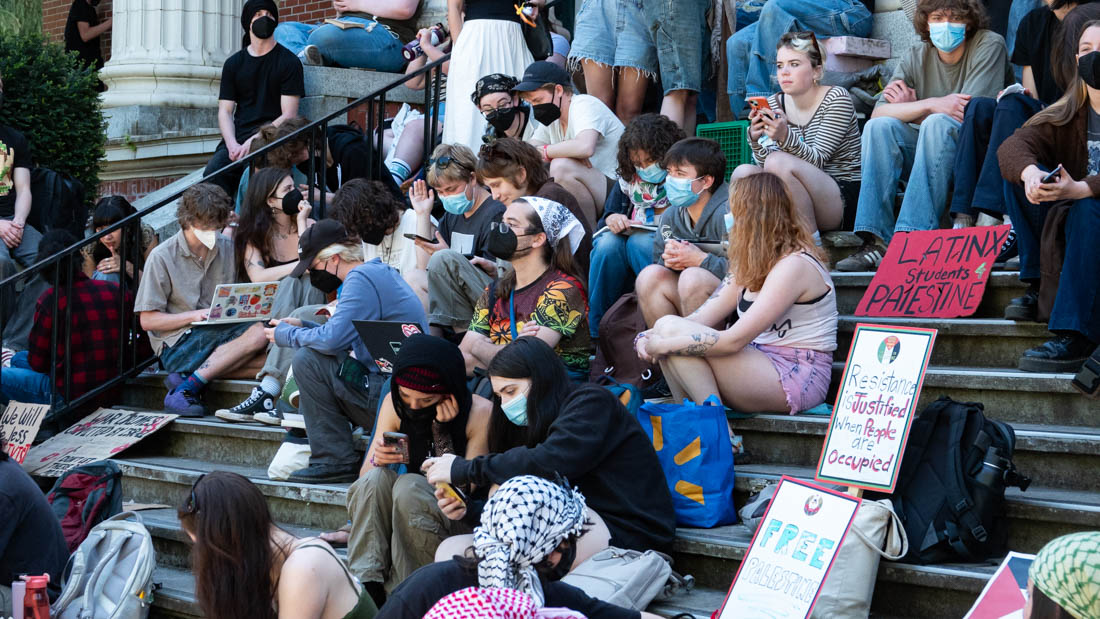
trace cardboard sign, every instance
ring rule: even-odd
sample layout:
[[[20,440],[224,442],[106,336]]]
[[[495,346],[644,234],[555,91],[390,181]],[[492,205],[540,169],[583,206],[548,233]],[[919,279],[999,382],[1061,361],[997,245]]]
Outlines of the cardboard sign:
[[[45,477],[58,477],[70,469],[88,463],[112,457],[174,420],[178,416],[173,414],[136,412],[131,411],[101,408],[64,431],[31,450],[23,464],[24,469],[29,473]]]
[[[894,236],[883,260],[855,311],[856,316],[887,317],[931,317],[950,318],[973,315],[981,301],[990,271],[1003,243],[1011,230],[1011,225],[988,227],[971,227],[955,230],[936,230],[899,233]]]
[[[1010,552],[987,583],[974,605],[963,619],[1023,619],[1023,611],[1027,602],[1028,571],[1036,556],[1034,555]]]
[[[815,477],[818,481],[839,483],[856,487],[892,493],[937,330],[859,324],[856,328]]]
[[[861,500],[799,480],[784,476],[741,563],[719,615],[719,619],[731,619],[747,617],[809,617],[838,550],[851,525]]]
[[[4,447],[4,451],[16,462],[22,464],[26,456],[42,422],[50,409],[50,404],[27,404],[11,400],[0,416],[0,442]]]

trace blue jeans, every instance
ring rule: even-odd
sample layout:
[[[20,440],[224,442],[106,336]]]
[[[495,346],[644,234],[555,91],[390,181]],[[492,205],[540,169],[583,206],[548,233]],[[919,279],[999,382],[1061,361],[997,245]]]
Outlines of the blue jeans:
[[[14,355],[11,362],[11,367],[2,369],[0,373],[0,403],[5,405],[11,400],[27,403],[42,404],[51,404],[53,393],[50,383],[50,376],[32,370],[29,365],[27,351],[21,351]]]
[[[648,28],[652,32],[657,53],[661,82],[664,94],[679,90],[699,92],[702,87],[704,50],[709,37],[705,16],[710,4],[709,0],[643,0],[643,7]]]
[[[1021,183],[1002,180],[1005,213],[1011,218],[1013,228],[1016,233],[1018,253],[1020,260],[1019,280],[1026,283],[1037,284],[1040,280],[1040,239],[1047,214],[1057,202],[1047,202],[1036,205],[1028,201]]]
[[[340,21],[364,24],[365,28],[349,28],[345,30],[330,24],[308,24],[296,22],[281,23],[276,27],[274,35],[277,42],[296,54],[300,54],[307,45],[315,45],[321,52],[325,65],[349,68],[364,68],[387,72],[399,72],[404,69],[405,61],[401,53],[402,43],[393,33],[373,20],[355,17],[341,17]]]
[[[873,17],[859,0],[769,0],[760,12],[758,20],[733,34],[726,42],[728,69],[727,92],[730,96],[731,108],[735,113],[743,108],[745,96],[768,96],[778,89],[773,82],[776,57],[776,42],[782,34],[792,31],[811,30],[820,38],[848,35],[862,37],[870,36]]]
[[[615,234],[608,231],[594,239],[590,256],[589,287],[589,323],[591,338],[598,338],[598,327],[603,315],[620,296],[629,291],[635,278],[644,268],[652,263],[653,241],[654,233],[641,231],[626,235]]]
[[[918,128],[892,117],[873,118],[867,121],[862,136],[862,180],[854,228],[856,232],[870,232],[888,244],[895,232],[938,229],[940,220],[947,206],[960,122],[945,114],[931,114]],[[894,212],[895,196],[902,177],[908,180],[899,215],[895,221]]]
[[[1001,144],[1037,112],[1042,108],[1042,103],[1031,97],[1020,94],[1005,95],[998,103],[993,97],[975,97],[968,103],[959,137],[955,166],[955,180],[950,212],[976,216],[978,212],[1004,213],[1004,182],[1000,172],[997,151]]]
[[[655,74],[658,68],[657,53],[652,35],[646,26],[641,0],[585,0],[577,16],[576,28],[569,59],[587,59],[606,66],[635,68],[649,75]]]
[[[1100,245],[1100,199],[1091,198],[1076,201],[1072,206],[1065,224],[1065,235],[1066,247],[1058,291],[1048,327],[1053,332],[1073,331],[1082,334],[1094,343],[1100,342],[1100,270],[1097,266],[1097,249]]]

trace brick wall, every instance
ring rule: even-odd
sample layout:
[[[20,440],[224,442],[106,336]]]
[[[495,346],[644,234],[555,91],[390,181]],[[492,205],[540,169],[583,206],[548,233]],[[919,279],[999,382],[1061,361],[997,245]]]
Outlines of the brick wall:
[[[167,176],[163,177],[130,179],[124,180],[102,181],[98,189],[99,196],[116,195],[121,195],[127,198],[131,203],[153,192],[163,188],[182,177],[183,176]]]
[[[336,16],[332,0],[284,0],[278,3],[280,8],[280,21],[294,21],[311,23],[320,21],[324,19]]]
[[[73,0],[43,0],[43,31],[50,39],[59,42],[63,42],[64,32],[69,11]],[[100,36],[100,43],[104,60],[108,60],[110,56],[111,44],[111,32],[109,31]],[[112,0],[101,0],[97,7],[101,20],[111,15]]]

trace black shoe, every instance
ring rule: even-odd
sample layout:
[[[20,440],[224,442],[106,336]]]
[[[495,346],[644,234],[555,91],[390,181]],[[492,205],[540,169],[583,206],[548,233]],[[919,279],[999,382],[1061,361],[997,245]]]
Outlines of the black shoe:
[[[659,380],[648,387],[642,388],[642,393],[643,399],[657,399],[671,397],[671,390],[667,383],[666,379],[662,376]]]
[[[286,480],[290,482],[316,484],[347,483],[355,481],[358,477],[358,471],[356,466],[324,465],[312,465],[308,467],[292,472]]]
[[[215,413],[215,417],[231,423],[252,422],[257,420],[253,417],[260,413],[272,413],[275,409],[275,397],[267,393],[258,387],[254,387],[249,397],[241,403],[230,409],[220,409]]]
[[[1060,335],[1035,348],[1025,351],[1019,360],[1018,366],[1020,370],[1031,372],[1076,372],[1080,369],[1091,352],[1095,349],[1096,345],[1086,338],[1076,334]]]
[[[1082,367],[1072,380],[1072,386],[1088,397],[1095,399],[1100,399],[1100,348],[1097,348],[1084,363]]]
[[[1016,231],[1013,227],[1010,231],[1008,236],[1002,245],[1000,252],[995,260],[995,264],[1003,264],[1012,258],[1018,256],[1018,248]]]
[[[1038,309],[1038,291],[1029,289],[1024,296],[1012,299],[1005,309],[1004,316],[1006,320],[1021,321],[1028,321],[1033,322],[1037,321]]]

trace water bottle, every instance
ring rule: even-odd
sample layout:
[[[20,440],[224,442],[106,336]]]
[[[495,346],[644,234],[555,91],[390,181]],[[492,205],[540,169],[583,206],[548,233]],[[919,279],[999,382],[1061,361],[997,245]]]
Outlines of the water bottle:
[[[975,477],[975,482],[990,488],[998,489],[1003,488],[1004,482],[1004,459],[999,455],[999,451],[996,447],[990,446],[987,450],[983,460],[982,467]]]
[[[20,576],[25,581],[26,591],[23,603],[24,619],[50,619],[50,614],[47,587],[49,580],[49,574],[45,574],[37,576]]]
[[[404,45],[402,50],[402,54],[406,61],[411,61],[423,54],[418,36],[414,37],[413,40]],[[447,38],[447,33],[442,23],[437,23],[430,28],[430,39],[433,46],[439,46],[441,42]]]

